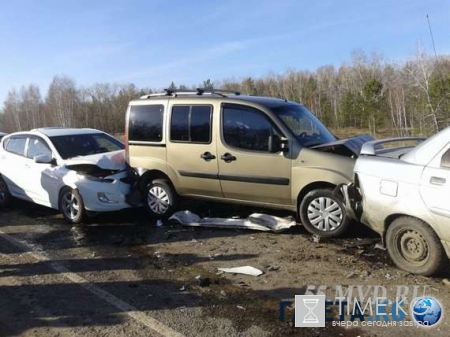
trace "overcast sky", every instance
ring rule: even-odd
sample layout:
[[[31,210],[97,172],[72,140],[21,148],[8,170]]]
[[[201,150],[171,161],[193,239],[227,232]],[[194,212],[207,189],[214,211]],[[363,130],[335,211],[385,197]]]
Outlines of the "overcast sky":
[[[164,88],[173,81],[177,84],[197,85],[205,79],[241,78],[245,76],[262,76],[271,71],[282,74],[286,69],[311,70],[326,64],[338,65],[350,61],[352,51],[359,49],[369,53],[375,51],[384,55],[388,61],[400,62],[414,56],[419,42],[430,53],[432,49],[425,15],[430,14],[438,54],[450,54],[450,0],[440,0],[315,1],[285,0],[268,1],[262,0],[201,1],[197,0],[146,1],[125,0],[66,0],[50,1],[0,0],[0,103],[4,100],[9,89],[36,82],[44,95],[54,74],[71,76],[80,85],[86,86],[98,82],[134,83],[141,87]]]

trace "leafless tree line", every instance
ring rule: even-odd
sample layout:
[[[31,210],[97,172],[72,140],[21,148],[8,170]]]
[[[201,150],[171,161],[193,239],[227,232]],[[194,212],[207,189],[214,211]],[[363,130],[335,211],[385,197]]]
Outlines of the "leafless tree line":
[[[299,71],[289,70],[280,75],[271,73],[262,78],[227,79],[213,83],[209,79],[203,82],[200,86],[239,90],[244,94],[278,97],[302,103],[315,113],[327,126],[339,129],[350,127],[370,130],[375,136],[379,130],[387,129],[396,135],[429,135],[450,125],[450,57],[442,56],[436,59],[428,57],[419,51],[415,58],[400,65],[386,62],[378,55],[367,56],[361,52],[354,52],[351,64],[343,65],[338,68],[331,66],[324,66],[314,71]],[[31,129],[44,126],[89,127],[100,129],[110,133],[122,133],[124,129],[126,107],[129,101],[152,91],[148,89],[138,89],[134,84],[122,85],[106,83],[95,84],[89,87],[78,87],[71,78],[55,76],[44,99],[39,87],[33,84],[17,89],[10,90],[4,103],[3,113],[0,113],[0,131],[10,132]],[[177,85],[172,82],[169,87],[187,89],[186,85]]]

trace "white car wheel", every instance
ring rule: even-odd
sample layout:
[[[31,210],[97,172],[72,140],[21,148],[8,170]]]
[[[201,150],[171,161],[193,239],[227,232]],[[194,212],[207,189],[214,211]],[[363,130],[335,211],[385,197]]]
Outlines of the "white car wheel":
[[[60,201],[59,203],[60,207],[60,211],[63,215],[66,220],[71,223],[80,223],[84,219],[85,213],[84,204],[81,196],[78,191],[67,187],[63,189],[60,195]]]

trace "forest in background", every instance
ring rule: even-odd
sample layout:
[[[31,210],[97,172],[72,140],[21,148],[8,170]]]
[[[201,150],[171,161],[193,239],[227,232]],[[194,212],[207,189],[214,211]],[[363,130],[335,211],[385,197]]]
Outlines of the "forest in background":
[[[428,136],[450,125],[450,56],[431,57],[420,52],[412,59],[399,64],[384,61],[381,56],[374,54],[369,57],[362,52],[353,52],[351,64],[345,64],[337,68],[331,65],[320,67],[314,71],[288,70],[282,74],[269,73],[267,76],[259,78],[226,79],[219,81],[205,80],[199,87],[239,90],[242,94],[277,97],[301,103],[309,109],[326,125],[334,130],[342,130],[347,128],[368,130],[375,138],[378,134],[401,136],[415,135]],[[40,88],[33,84],[9,91],[0,114],[0,131],[13,132],[47,126],[76,127],[87,127],[99,129],[109,133],[124,133],[125,113],[129,101],[155,91],[148,88],[139,88],[133,84],[122,85],[109,83],[98,83],[88,87],[77,86],[74,79],[63,76],[55,76],[52,81],[44,98]],[[189,86],[169,82],[168,87],[174,89],[192,89],[198,86]]]

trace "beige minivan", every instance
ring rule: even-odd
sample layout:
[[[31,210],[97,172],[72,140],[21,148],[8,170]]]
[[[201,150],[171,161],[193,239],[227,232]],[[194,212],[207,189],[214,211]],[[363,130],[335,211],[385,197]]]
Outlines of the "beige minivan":
[[[179,197],[189,197],[220,202],[235,203],[297,212],[302,223],[308,231],[325,237],[338,236],[347,229],[349,222],[341,196],[333,191],[337,185],[350,182],[353,174],[354,163],[364,139],[337,140],[318,119],[313,116],[303,105],[276,98],[245,96],[233,91],[196,89],[197,91],[179,91],[167,90],[163,93],[146,95],[129,103],[126,120],[126,152],[128,163],[139,175],[139,190],[143,193],[146,206],[152,215],[163,218],[173,214]]]

